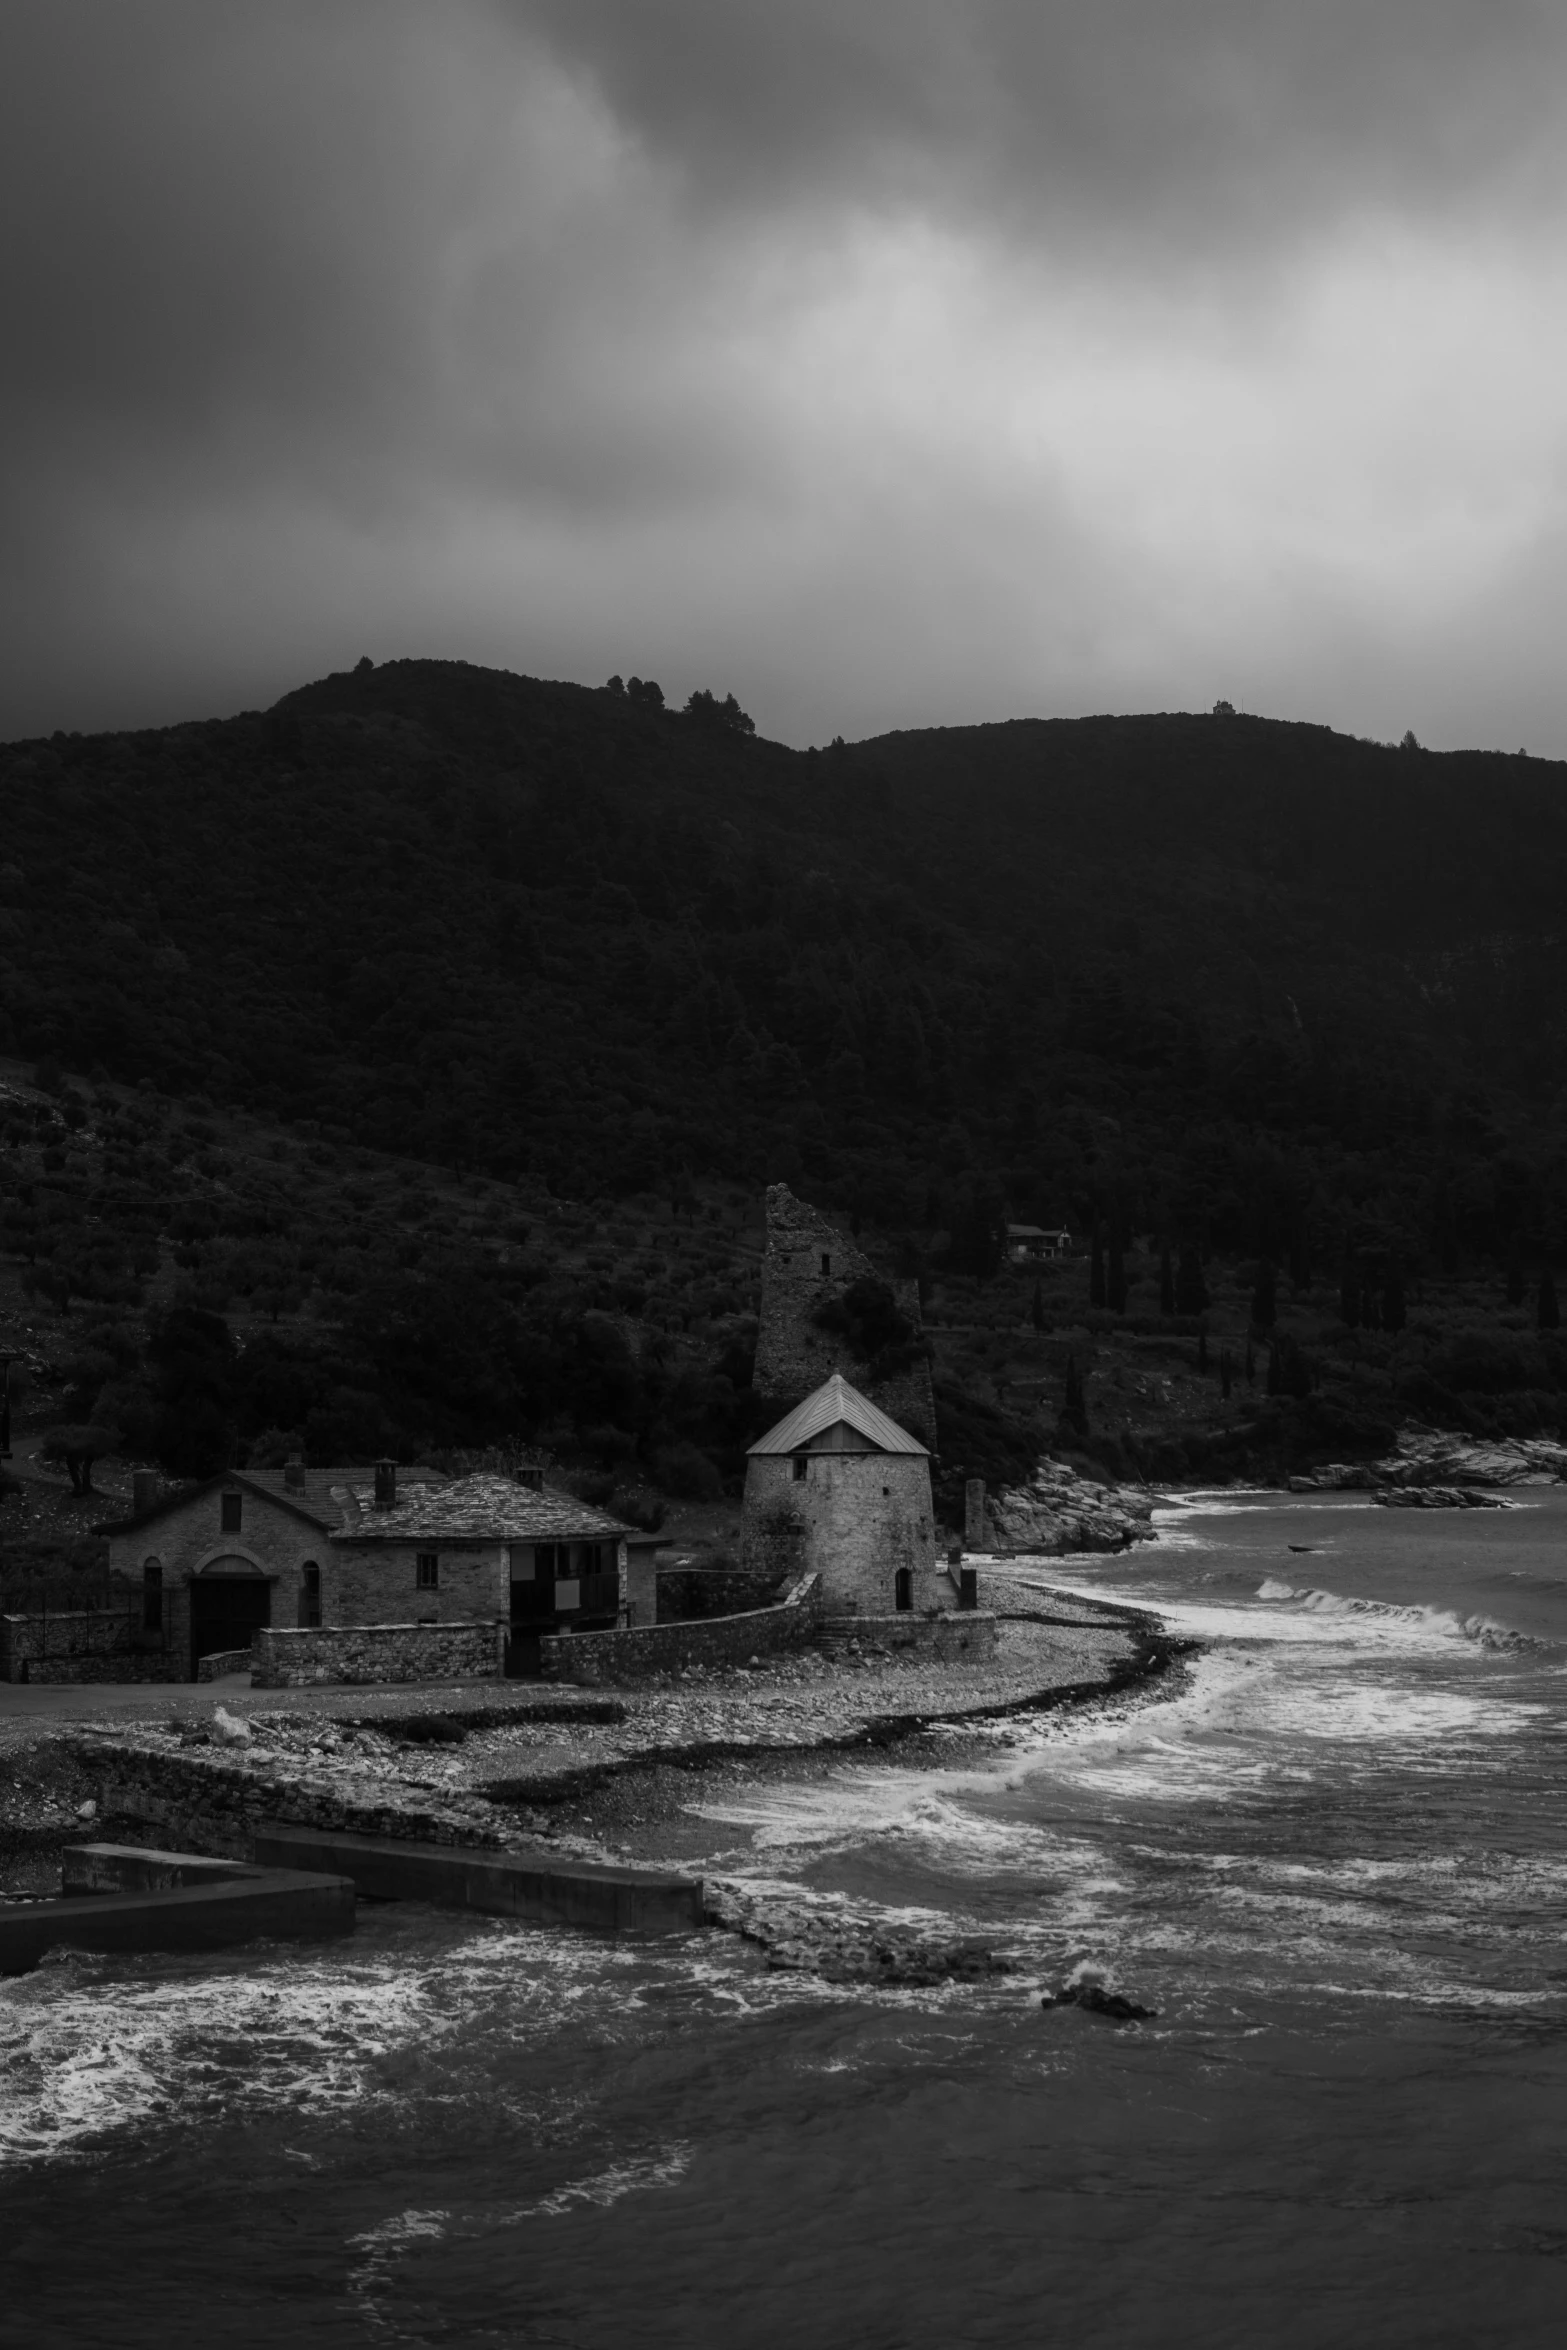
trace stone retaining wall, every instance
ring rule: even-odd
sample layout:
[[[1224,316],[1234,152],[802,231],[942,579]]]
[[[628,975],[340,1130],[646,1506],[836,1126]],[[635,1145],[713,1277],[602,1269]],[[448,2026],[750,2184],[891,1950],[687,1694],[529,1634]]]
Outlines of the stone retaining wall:
[[[330,1684],[361,1684],[497,1678],[504,1674],[505,1628],[495,1621],[462,1623],[343,1626],[302,1629],[262,1629],[253,1636],[253,1687],[288,1688]]]
[[[821,1643],[835,1654],[854,1644],[867,1651],[911,1652],[944,1663],[972,1663],[988,1661],[995,1653],[998,1618],[992,1612],[977,1610],[928,1616],[905,1612],[888,1615],[828,1616],[820,1626]]]
[[[265,1823],[279,1821],[323,1829],[458,1845],[500,1846],[502,1835],[486,1822],[463,1816],[464,1806],[414,1794],[383,1796],[309,1783],[295,1768],[272,1768],[265,1759],[230,1750],[196,1747],[155,1751],[107,1731],[66,1732],[59,1740],[85,1772],[104,1818],[130,1818],[154,1827],[173,1848],[248,1861],[254,1835]]]
[[[805,1648],[813,1643],[821,1622],[820,1578],[805,1576],[779,1605],[730,1616],[705,1618],[643,1628],[546,1637],[540,1644],[544,1677],[586,1686],[631,1682],[674,1674],[689,1666],[722,1666]]]

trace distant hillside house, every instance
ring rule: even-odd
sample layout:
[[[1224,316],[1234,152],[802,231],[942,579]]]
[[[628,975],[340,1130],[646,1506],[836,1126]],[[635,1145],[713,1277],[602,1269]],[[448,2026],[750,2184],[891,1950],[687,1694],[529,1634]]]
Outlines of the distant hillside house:
[[[876,1614],[954,1608],[956,1591],[946,1573],[937,1571],[929,1454],[925,1447],[836,1372],[749,1450],[742,1520],[742,1564],[749,1570],[789,1580],[819,1572],[828,1612]]]
[[[1041,1261],[1070,1255],[1072,1242],[1070,1233],[1064,1229],[1041,1228],[1030,1224],[1008,1223],[1006,1245],[1008,1258],[1015,1263]]]
[[[655,1620],[654,1539],[566,1495],[499,1475],[480,1474],[449,1481],[432,1469],[374,1466],[232,1471],[155,1500],[129,1518],[96,1528],[109,1539],[111,1573],[141,1584],[145,1626],[164,1633],[172,1656],[194,1677],[201,1657],[246,1646],[261,1627],[501,1620],[524,1642],[546,1632]]]

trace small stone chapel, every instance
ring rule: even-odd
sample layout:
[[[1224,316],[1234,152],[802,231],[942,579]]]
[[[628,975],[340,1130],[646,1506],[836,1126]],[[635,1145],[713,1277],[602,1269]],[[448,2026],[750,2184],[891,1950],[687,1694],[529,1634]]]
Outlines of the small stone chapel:
[[[789,1581],[811,1572],[821,1575],[823,1600],[829,1613],[877,1616],[900,1612],[949,1611],[959,1604],[958,1589],[937,1561],[929,1451],[837,1372],[749,1449],[742,1521],[742,1561],[748,1570]]]

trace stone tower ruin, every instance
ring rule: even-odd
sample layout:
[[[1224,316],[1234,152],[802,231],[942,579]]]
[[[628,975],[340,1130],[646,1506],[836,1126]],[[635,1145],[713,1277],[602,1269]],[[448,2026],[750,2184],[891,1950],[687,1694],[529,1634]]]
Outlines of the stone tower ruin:
[[[936,1448],[936,1416],[929,1360],[924,1350],[916,1281],[888,1281],[853,1241],[781,1183],[766,1191],[767,1233],[761,1283],[760,1321],[753,1379],[755,1393],[782,1412],[801,1402],[837,1372],[933,1453]],[[824,1326],[818,1318],[824,1308],[841,1307],[847,1294],[861,1281],[878,1283],[889,1290],[912,1335],[913,1346],[890,1346],[870,1358],[857,1351],[850,1334]]]

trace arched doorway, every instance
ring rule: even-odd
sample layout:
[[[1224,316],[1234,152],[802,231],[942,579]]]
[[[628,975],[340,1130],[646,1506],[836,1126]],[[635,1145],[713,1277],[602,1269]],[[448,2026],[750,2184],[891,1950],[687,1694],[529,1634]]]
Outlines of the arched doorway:
[[[271,1580],[241,1556],[219,1558],[191,1579],[189,1587],[191,1652],[190,1671],[194,1680],[200,1660],[209,1654],[247,1648],[255,1630],[271,1626]]]
[[[899,1612],[911,1612],[913,1605],[913,1577],[912,1570],[906,1567],[897,1570],[895,1578],[895,1605]]]

